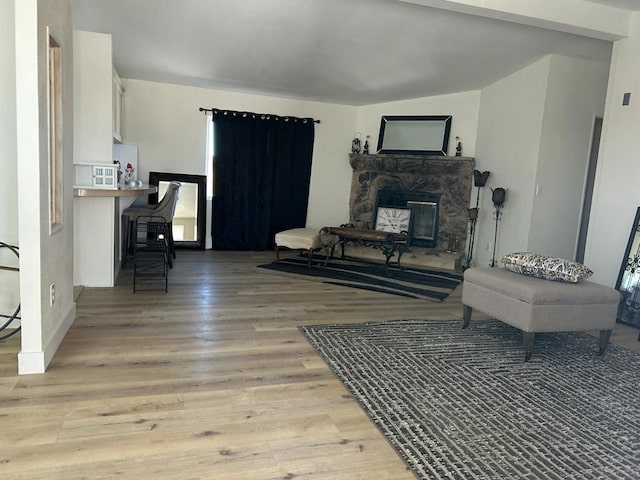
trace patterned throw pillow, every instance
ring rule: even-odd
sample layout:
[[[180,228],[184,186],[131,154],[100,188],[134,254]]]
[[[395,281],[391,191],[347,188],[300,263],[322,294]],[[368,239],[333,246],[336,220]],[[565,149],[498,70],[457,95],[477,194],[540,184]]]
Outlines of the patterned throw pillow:
[[[525,252],[506,254],[501,260],[507,270],[522,274],[550,280],[563,282],[576,283],[591,276],[593,273],[590,269],[579,263],[565,259]]]

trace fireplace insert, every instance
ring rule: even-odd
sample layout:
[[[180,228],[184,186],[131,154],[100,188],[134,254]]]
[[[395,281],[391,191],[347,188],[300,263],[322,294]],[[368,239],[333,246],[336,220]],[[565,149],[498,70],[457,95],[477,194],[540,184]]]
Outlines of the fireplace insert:
[[[428,192],[410,191],[378,190],[376,197],[376,203],[373,218],[376,222],[378,208],[405,208],[411,210],[411,218],[409,224],[410,245],[432,248],[437,246],[439,207],[441,194]],[[377,225],[373,224],[371,228],[375,229]]]

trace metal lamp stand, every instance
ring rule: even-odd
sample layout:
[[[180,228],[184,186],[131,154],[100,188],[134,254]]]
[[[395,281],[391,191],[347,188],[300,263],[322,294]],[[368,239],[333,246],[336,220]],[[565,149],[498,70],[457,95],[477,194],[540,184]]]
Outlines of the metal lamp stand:
[[[498,233],[498,226],[502,211],[503,205],[494,205],[495,211],[495,225],[494,238],[492,258],[490,265],[490,267],[497,267],[496,257],[495,259],[496,254],[496,250]]]
[[[465,269],[471,267],[473,259],[473,252],[475,239],[476,227],[479,209],[479,204],[480,188],[478,188],[475,208],[468,209],[469,227],[469,241],[465,263]]]
[[[489,171],[480,172],[479,170],[474,170],[473,173],[474,186],[477,188],[477,192],[475,208],[468,208],[469,232],[467,249],[467,253],[463,269],[471,267],[473,260],[473,254],[475,239],[477,219],[478,219],[480,190],[484,187],[490,175]]]

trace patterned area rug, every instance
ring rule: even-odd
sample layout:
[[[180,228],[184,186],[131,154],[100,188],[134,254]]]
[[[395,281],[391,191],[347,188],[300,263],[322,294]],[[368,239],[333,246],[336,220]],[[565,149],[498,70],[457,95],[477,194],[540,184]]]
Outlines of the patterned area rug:
[[[522,333],[498,321],[472,321],[468,329],[461,330],[461,321],[398,320],[390,322],[350,325],[325,325],[300,327],[301,331],[348,389],[419,479],[585,479],[640,479],[640,355],[611,344],[603,356],[597,356],[597,338],[583,333],[537,334],[532,360],[523,363]]]
[[[307,257],[292,257],[257,267],[264,271],[298,277],[307,280],[313,280],[331,284],[380,292],[390,294],[441,302],[462,282],[462,275],[450,272],[413,268],[390,268],[387,276],[383,264],[378,264],[350,259],[346,260],[333,259],[326,266],[322,266],[323,257],[314,260],[312,268],[307,268]]]

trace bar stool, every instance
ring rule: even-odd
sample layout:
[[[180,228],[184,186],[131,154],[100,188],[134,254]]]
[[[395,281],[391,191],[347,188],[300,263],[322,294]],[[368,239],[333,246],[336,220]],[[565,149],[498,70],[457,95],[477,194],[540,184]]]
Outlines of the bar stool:
[[[135,231],[133,247],[133,292],[140,290],[141,283],[145,285],[145,290],[157,289],[154,284],[161,280],[163,284],[164,293],[168,291],[168,268],[170,255],[168,245],[168,224],[163,217],[139,215],[135,222]]]
[[[139,217],[162,217],[168,226],[167,237],[169,252],[169,267],[173,266],[172,259],[176,259],[175,246],[172,230],[172,224],[179,196],[180,182],[172,181],[169,184],[164,196],[158,204],[154,205],[150,205],[132,206],[124,210],[122,214],[122,268],[125,269],[127,260],[131,258],[133,253],[133,247],[135,240],[135,224]]]

